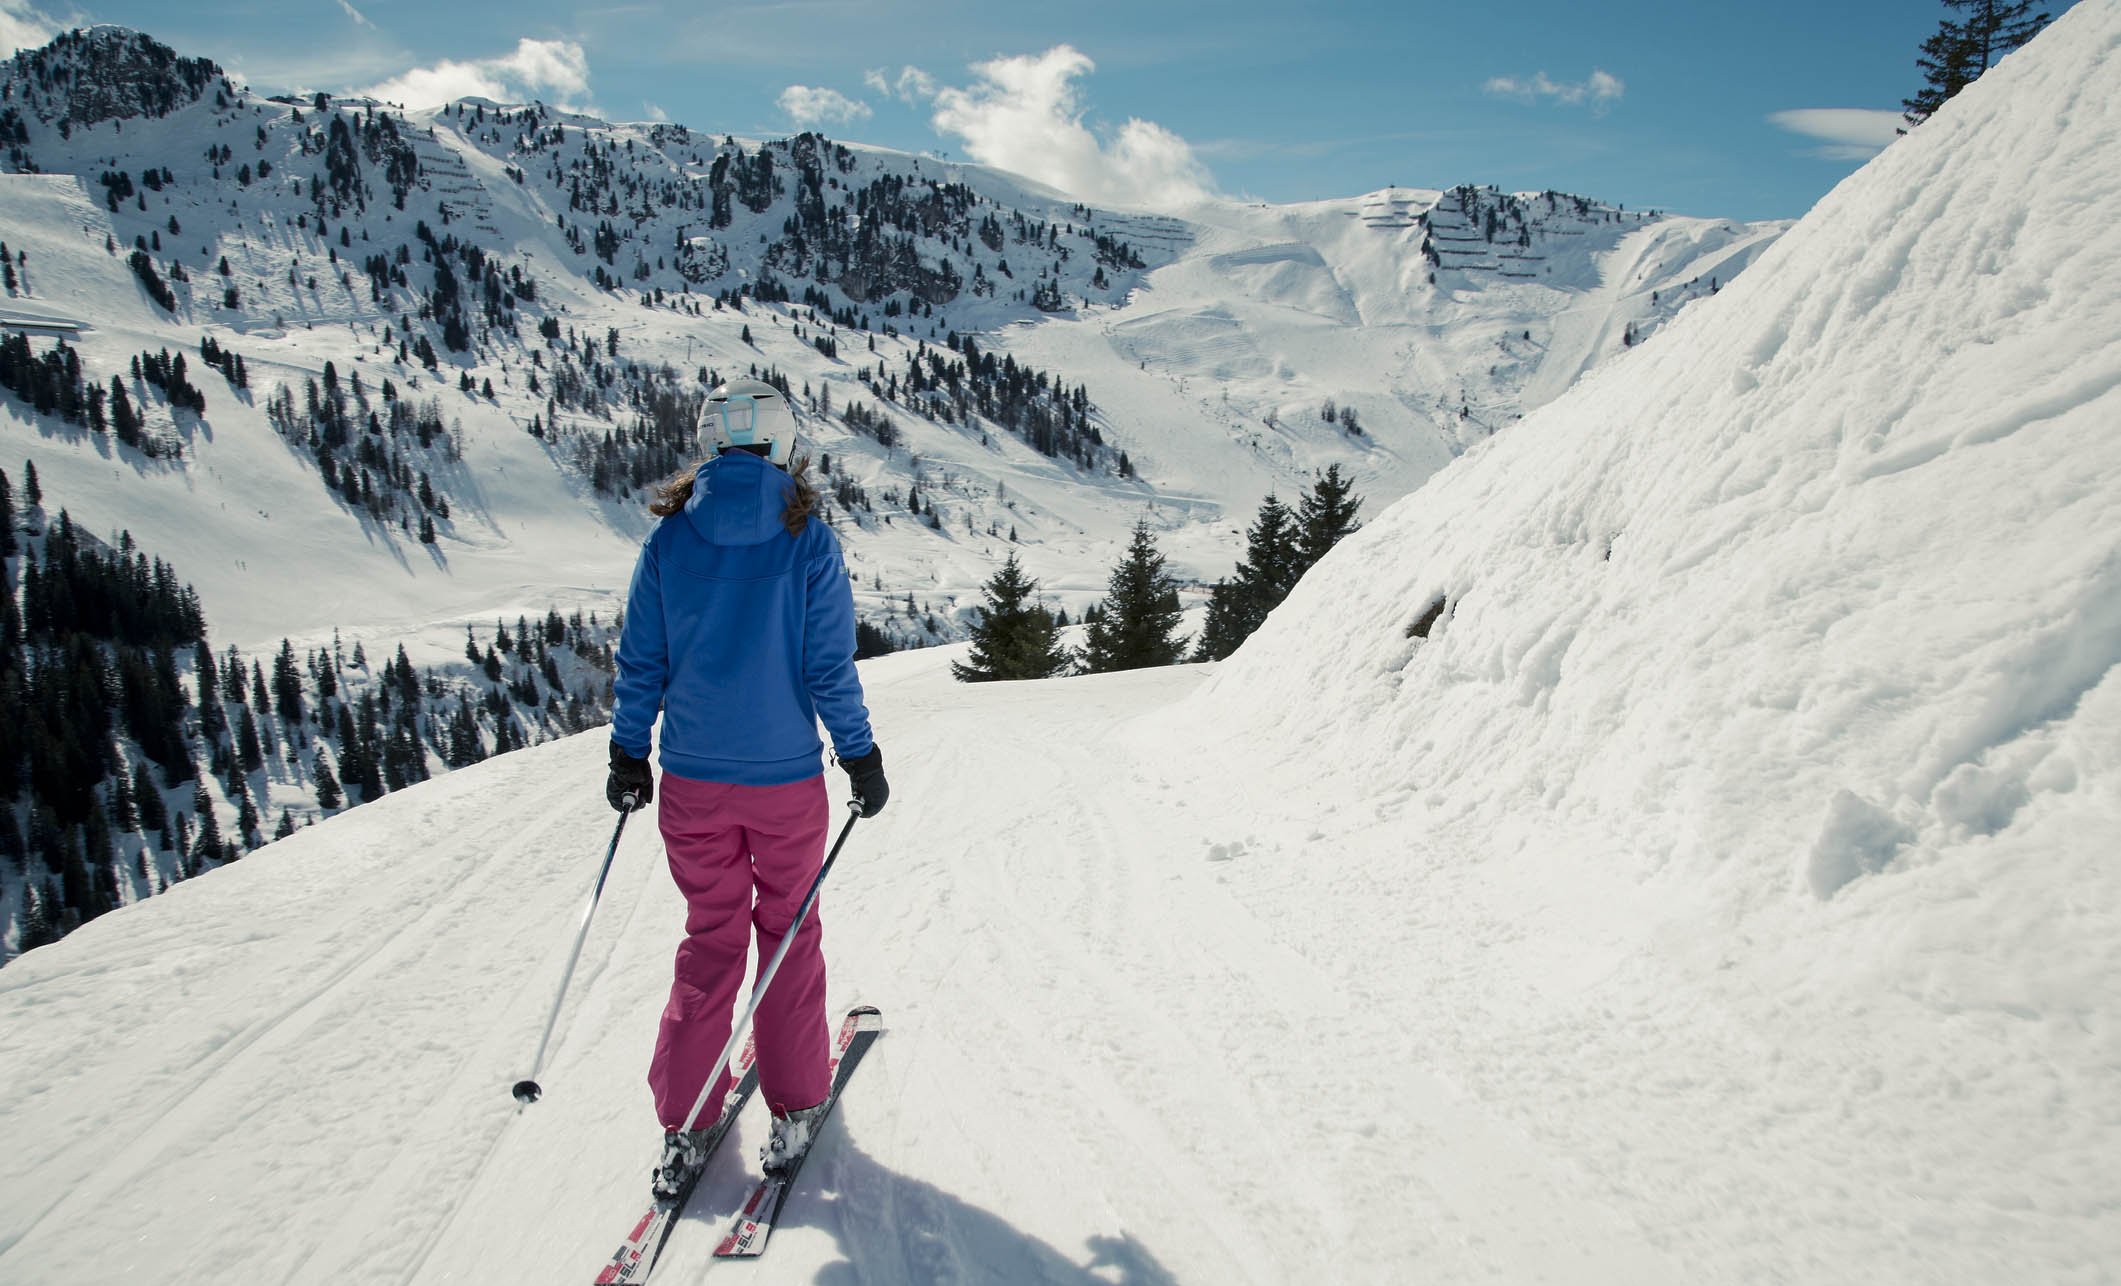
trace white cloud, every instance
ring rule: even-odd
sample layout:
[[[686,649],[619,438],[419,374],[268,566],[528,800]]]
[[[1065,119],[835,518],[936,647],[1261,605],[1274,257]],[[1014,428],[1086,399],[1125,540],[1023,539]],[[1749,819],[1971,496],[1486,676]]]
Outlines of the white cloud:
[[[576,42],[522,38],[513,53],[501,57],[466,61],[446,60],[427,67],[413,69],[357,93],[418,108],[433,107],[465,97],[481,97],[506,102],[540,98],[572,111],[589,95],[589,69],[583,48]]]
[[[1767,119],[1780,128],[1821,141],[1826,145],[1812,151],[1812,155],[1835,160],[1866,160],[1880,152],[1896,138],[1904,123],[1902,115],[1892,110],[1836,108],[1832,109],[1795,109],[1771,113]]]
[[[655,103],[644,101],[643,106],[645,117],[648,121],[656,123],[667,123],[670,119],[667,112]]]
[[[1515,98],[1529,102],[1544,99],[1563,105],[1576,106],[1588,105],[1595,114],[1602,114],[1625,94],[1625,84],[1621,79],[1601,69],[1595,69],[1584,82],[1555,82],[1542,70],[1530,78],[1495,76],[1485,82],[1484,91],[1492,95]]]
[[[362,27],[371,30],[375,30],[375,24],[370,20],[348,0],[337,0],[340,7],[353,22]]]
[[[0,0],[0,58],[11,56],[20,49],[41,47],[61,30],[60,25],[23,0]]]
[[[958,137],[971,159],[1023,175],[1073,195],[1096,202],[1169,208],[1212,196],[1212,176],[1183,138],[1158,124],[1133,117],[1103,142],[1085,124],[1076,79],[1094,70],[1093,61],[1070,46],[1059,45],[1041,54],[998,58],[972,66],[978,82],[967,88],[936,88],[931,123],[938,132]]]
[[[916,105],[934,99],[938,91],[938,85],[934,78],[920,68],[903,66],[895,80],[889,79],[882,69],[869,70],[864,77],[864,83],[876,93],[897,98],[907,103]]]
[[[845,123],[871,116],[873,111],[866,103],[852,99],[832,89],[790,84],[778,97],[778,105],[796,124],[805,128],[827,123]]]

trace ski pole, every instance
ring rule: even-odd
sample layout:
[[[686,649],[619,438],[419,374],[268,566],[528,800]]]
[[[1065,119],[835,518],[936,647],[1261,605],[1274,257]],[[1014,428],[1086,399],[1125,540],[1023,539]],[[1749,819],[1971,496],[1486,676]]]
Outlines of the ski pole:
[[[850,800],[847,805],[850,815],[829,852],[775,953],[759,977],[746,1007],[734,1025],[729,1039],[703,1085],[683,1128],[689,1133],[693,1130],[713,1088],[732,1059],[747,1028],[804,922],[818,899],[823,884],[861,812],[862,804],[857,800]]]
[[[515,1100],[526,1106],[539,1100],[543,1091],[536,1079],[584,941],[590,921],[613,863],[619,842],[629,816],[638,806],[635,795],[629,792],[622,800],[623,805],[607,854],[581,918],[577,934],[534,1059],[530,1076],[514,1085],[512,1092]]]

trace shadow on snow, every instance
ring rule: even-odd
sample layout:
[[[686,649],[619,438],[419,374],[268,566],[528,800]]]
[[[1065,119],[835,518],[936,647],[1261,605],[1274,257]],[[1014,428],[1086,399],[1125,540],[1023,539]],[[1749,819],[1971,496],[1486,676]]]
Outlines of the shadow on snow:
[[[777,1237],[796,1227],[825,1230],[836,1237],[841,1258],[822,1267],[812,1280],[820,1286],[928,1286],[939,1283],[1038,1283],[1057,1286],[1176,1286],[1177,1279],[1130,1233],[1091,1236],[1079,1260],[935,1185],[890,1170],[847,1137],[828,1138],[805,1169],[779,1220]],[[728,1212],[708,1216],[695,1209],[690,1219],[712,1218],[718,1235],[727,1228]]]

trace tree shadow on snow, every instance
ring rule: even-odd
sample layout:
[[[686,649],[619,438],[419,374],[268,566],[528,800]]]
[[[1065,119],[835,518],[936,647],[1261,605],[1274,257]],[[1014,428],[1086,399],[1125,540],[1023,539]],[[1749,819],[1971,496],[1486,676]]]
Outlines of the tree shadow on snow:
[[[813,1280],[821,1286],[928,1286],[932,1284],[1041,1283],[1058,1286],[1176,1286],[1176,1280],[1132,1234],[1090,1237],[1081,1258],[1074,1258],[935,1185],[893,1172],[843,1136],[831,1150],[812,1159],[780,1220],[783,1227],[821,1228],[837,1236],[844,1259],[823,1268]]]

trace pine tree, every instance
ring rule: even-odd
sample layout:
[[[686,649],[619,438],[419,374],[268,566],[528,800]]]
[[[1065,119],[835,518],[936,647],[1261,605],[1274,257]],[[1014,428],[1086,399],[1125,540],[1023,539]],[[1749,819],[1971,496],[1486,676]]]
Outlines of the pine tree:
[[[460,693],[458,708],[451,723],[446,761],[451,767],[462,767],[482,761],[486,756],[478,725],[467,694]],[[496,746],[496,753],[502,753],[502,747]]]
[[[163,797],[152,776],[152,771],[146,763],[139,763],[133,770],[133,796],[139,815],[141,830],[167,830],[168,814]]]
[[[217,670],[211,649],[202,638],[195,647],[195,679],[197,686],[200,735],[216,768],[224,762],[223,740],[227,729],[226,715],[220,700]]]
[[[1137,522],[1126,554],[1110,575],[1107,595],[1090,621],[1080,663],[1087,672],[1098,673],[1175,664],[1183,656],[1183,641],[1177,634],[1181,612],[1175,585],[1165,569],[1165,558],[1157,549],[1145,517]]]
[[[140,830],[140,814],[136,798],[131,774],[124,770],[124,759],[114,752],[111,759],[120,766],[112,775],[112,819],[119,829],[126,832]]]
[[[67,826],[60,842],[59,870],[62,884],[63,906],[76,925],[96,918],[105,909],[101,904],[100,890],[91,872],[78,829]]]
[[[0,557],[13,557],[18,551],[18,546],[12,486],[4,470],[0,470]]]
[[[337,809],[343,802],[342,790],[330,764],[320,749],[317,756],[315,770],[316,796],[319,807],[326,810]]]
[[[1197,660],[1220,660],[1232,654],[1286,597],[1301,573],[1298,563],[1299,529],[1291,512],[1270,492],[1247,532],[1247,552],[1229,581],[1218,581],[1211,593],[1207,618],[1193,657]]]
[[[23,899],[18,918],[18,950],[25,951],[57,941],[58,934],[52,923],[36,882],[31,880],[24,885]]]
[[[220,860],[223,855],[223,846],[216,814],[202,775],[196,785],[193,800],[193,809],[197,819],[197,829],[194,836],[191,851],[196,866],[202,866],[206,860]]]
[[[238,722],[237,741],[240,765],[244,772],[253,773],[261,771],[264,765],[264,757],[256,721],[249,707],[245,705],[240,710]]]
[[[359,772],[357,778],[353,771],[354,757],[351,752],[342,752],[341,761],[347,784],[359,784],[364,802],[372,802],[385,794],[385,781],[383,773],[383,740],[378,727],[378,707],[373,696],[364,694],[359,703],[357,734]]]
[[[1011,551],[1004,564],[982,587],[984,599],[980,622],[973,630],[969,664],[951,662],[952,675],[963,682],[1046,678],[1065,671],[1071,659],[1060,643],[1052,614],[1034,599],[1039,584],[1024,574],[1015,551]]]
[[[112,427],[119,441],[129,446],[139,447],[142,440],[142,419],[133,406],[129,395],[123,383],[117,376],[113,376],[110,385],[110,412]]]
[[[247,786],[239,781],[237,793],[239,807],[238,832],[241,843],[250,847],[258,846],[261,819]]]
[[[242,705],[247,703],[249,692],[239,650],[231,645],[221,667],[221,684],[223,700],[228,703]]]
[[[291,727],[299,724],[303,717],[302,684],[301,672],[289,641],[283,638],[282,648],[275,662],[273,677],[273,699],[281,718]]]
[[[1902,102],[1908,126],[1919,125],[2004,56],[2031,40],[2051,19],[2046,11],[2035,13],[2032,0],[2005,3],[2000,0],[1942,0],[1948,9],[1966,13],[1965,21],[1942,20],[1938,30],[1923,42],[1917,64],[1925,79],[1924,88]]]
[[[117,857],[109,816],[99,802],[91,806],[84,825],[85,857],[98,894],[97,903],[102,910],[115,909],[120,903],[114,877],[114,867]]]
[[[1360,528],[1355,518],[1364,499],[1352,492],[1353,480],[1342,475],[1339,464],[1334,464],[1315,477],[1312,488],[1302,497],[1299,504],[1296,564],[1291,580],[1292,585],[1342,539]]]
[[[400,780],[390,788],[395,789],[429,779],[429,775],[421,742],[414,727],[412,713],[408,709],[405,719],[391,736],[386,747],[386,758],[393,774]]]

